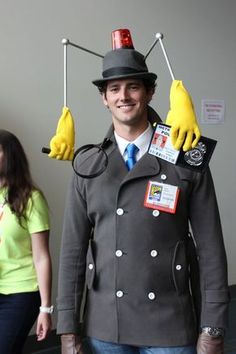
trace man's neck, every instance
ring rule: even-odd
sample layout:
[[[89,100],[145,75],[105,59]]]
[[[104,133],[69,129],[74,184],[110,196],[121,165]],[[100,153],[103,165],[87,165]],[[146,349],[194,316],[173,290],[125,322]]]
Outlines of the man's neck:
[[[136,139],[147,129],[148,125],[148,121],[144,121],[143,124],[139,125],[140,126],[119,125],[114,123],[114,129],[119,136],[129,141],[133,141]]]

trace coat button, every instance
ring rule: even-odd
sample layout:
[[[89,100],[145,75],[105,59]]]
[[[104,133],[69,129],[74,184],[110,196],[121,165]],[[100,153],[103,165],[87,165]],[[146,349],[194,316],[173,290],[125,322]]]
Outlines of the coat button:
[[[156,250],[151,250],[150,254],[152,258],[153,257],[156,257],[158,255],[158,251]]]
[[[150,292],[148,295],[148,297],[150,300],[154,300],[155,298],[156,297],[154,292]]]
[[[152,214],[154,217],[158,217],[160,215],[160,211],[158,210],[153,210]]]
[[[115,253],[117,257],[121,257],[123,254],[124,253],[120,250],[116,250],[116,252]]]
[[[123,297],[124,294],[123,291],[119,290],[116,292],[116,296],[119,298]]]
[[[180,265],[176,265],[176,270],[181,270],[182,268],[182,266]]]
[[[162,174],[161,177],[162,180],[166,180],[167,178],[168,177],[164,174]]]
[[[118,216],[119,215],[120,216],[124,214],[124,210],[122,208],[118,208],[116,212]]]
[[[94,266],[92,263],[89,263],[88,266],[89,270],[93,270]]]

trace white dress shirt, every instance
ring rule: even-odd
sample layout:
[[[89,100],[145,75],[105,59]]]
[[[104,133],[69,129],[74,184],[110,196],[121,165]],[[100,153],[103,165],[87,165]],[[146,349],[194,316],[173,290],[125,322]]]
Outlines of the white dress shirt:
[[[114,131],[115,138],[120,152],[125,162],[127,159],[127,155],[126,148],[128,144],[132,143],[136,145],[139,149],[139,150],[136,156],[136,160],[138,161],[147,151],[152,137],[153,131],[150,122],[146,130],[133,141],[129,141],[121,137]]]

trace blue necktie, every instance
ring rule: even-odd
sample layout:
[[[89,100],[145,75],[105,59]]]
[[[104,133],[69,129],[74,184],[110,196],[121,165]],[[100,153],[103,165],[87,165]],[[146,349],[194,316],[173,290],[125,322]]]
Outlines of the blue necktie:
[[[134,144],[128,144],[126,148],[127,153],[128,157],[127,161],[126,162],[126,163],[128,170],[131,170],[135,164],[136,162],[136,155],[139,150],[139,148]]]

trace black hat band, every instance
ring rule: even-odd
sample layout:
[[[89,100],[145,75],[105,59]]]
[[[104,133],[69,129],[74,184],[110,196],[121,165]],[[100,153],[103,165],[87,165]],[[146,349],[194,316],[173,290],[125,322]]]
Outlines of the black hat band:
[[[126,67],[115,67],[113,68],[108,69],[103,72],[103,78],[109,78],[109,77],[122,75],[133,74],[145,73],[149,71],[145,70],[141,71]]]

